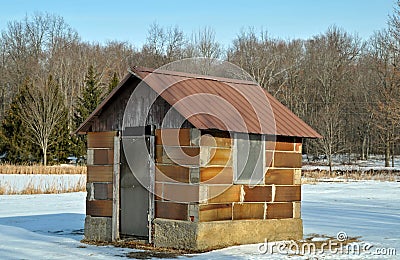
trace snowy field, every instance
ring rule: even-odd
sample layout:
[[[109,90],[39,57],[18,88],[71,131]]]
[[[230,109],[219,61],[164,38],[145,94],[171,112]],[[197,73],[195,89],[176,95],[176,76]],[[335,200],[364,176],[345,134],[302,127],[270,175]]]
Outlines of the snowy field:
[[[99,247],[83,244],[79,242],[83,237],[83,231],[86,193],[78,193],[34,195],[6,195],[0,196],[0,259],[120,259],[126,257],[129,252],[136,252],[132,249],[125,249],[108,246]],[[312,234],[317,234],[335,237],[338,232],[344,231],[350,237],[361,236],[359,244],[369,245],[368,250],[360,255],[333,254],[317,255],[321,258],[338,259],[382,259],[383,255],[373,255],[375,249],[396,249],[397,256],[387,257],[400,260],[400,182],[381,182],[365,181],[363,182],[333,183],[320,183],[316,185],[303,185],[303,193],[302,216],[304,223],[304,233],[306,237]],[[284,255],[277,253],[272,254],[259,252],[260,244],[237,246],[205,253],[179,257],[179,258],[202,259],[318,259],[310,255]]]

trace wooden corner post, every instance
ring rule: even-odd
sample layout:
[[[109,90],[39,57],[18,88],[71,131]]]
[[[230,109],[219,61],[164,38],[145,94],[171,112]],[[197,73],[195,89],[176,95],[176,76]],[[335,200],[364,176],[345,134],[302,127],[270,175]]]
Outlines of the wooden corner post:
[[[120,173],[120,139],[120,135],[118,132],[117,134],[114,138],[114,152],[113,175],[113,194],[112,227],[112,241],[116,241],[120,238],[119,235],[119,230],[120,208]]]

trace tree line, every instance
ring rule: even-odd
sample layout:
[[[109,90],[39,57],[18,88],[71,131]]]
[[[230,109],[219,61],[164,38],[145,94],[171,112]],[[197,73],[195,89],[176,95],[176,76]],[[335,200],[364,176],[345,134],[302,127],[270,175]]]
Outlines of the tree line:
[[[242,30],[228,47],[223,46],[215,38],[215,32],[209,26],[187,36],[179,27],[163,27],[155,23],[149,27],[145,44],[137,46],[127,42],[112,41],[102,44],[85,42],[60,16],[44,13],[37,13],[19,21],[10,22],[0,35],[0,118],[1,122],[0,141],[0,155],[7,154],[6,159],[12,163],[42,162],[59,163],[71,155],[79,157],[86,155],[85,138],[70,135],[85,119],[126,73],[129,66],[134,65],[156,68],[177,60],[193,57],[203,57],[228,61],[244,69],[263,87],[325,137],[319,140],[308,140],[304,145],[304,150],[312,159],[324,154],[330,164],[334,154],[347,155],[344,160],[367,159],[370,154],[384,154],[387,167],[394,155],[399,153],[400,97],[400,72],[399,68],[400,54],[400,0],[395,5],[394,14],[388,18],[388,28],[377,31],[366,41],[335,26],[331,26],[324,32],[305,40],[299,39],[284,40],[272,37],[265,31],[258,32],[252,28]]]

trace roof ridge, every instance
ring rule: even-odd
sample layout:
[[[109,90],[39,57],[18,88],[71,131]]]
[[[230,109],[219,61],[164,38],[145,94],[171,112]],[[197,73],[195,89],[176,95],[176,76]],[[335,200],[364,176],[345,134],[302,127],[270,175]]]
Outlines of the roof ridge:
[[[240,84],[258,86],[258,83],[254,81],[246,80],[235,79],[222,77],[213,76],[200,74],[189,73],[185,72],[175,71],[163,69],[155,69],[144,67],[137,66],[133,66],[131,69],[135,71],[145,72],[158,74],[163,75],[177,76],[179,77],[196,79],[209,80],[226,83]]]

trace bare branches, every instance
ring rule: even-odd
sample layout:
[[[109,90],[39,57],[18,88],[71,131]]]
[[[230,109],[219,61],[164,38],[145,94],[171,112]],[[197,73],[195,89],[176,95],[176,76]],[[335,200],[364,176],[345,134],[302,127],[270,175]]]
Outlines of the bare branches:
[[[47,153],[48,147],[52,145],[54,141],[54,132],[65,116],[66,116],[63,104],[63,99],[60,93],[57,85],[50,76],[47,80],[35,82],[27,86],[23,91],[23,97],[20,101],[19,108],[20,108],[19,115],[21,119],[31,134],[29,137],[33,143],[39,145],[43,153],[43,162],[45,166],[47,163]]]

